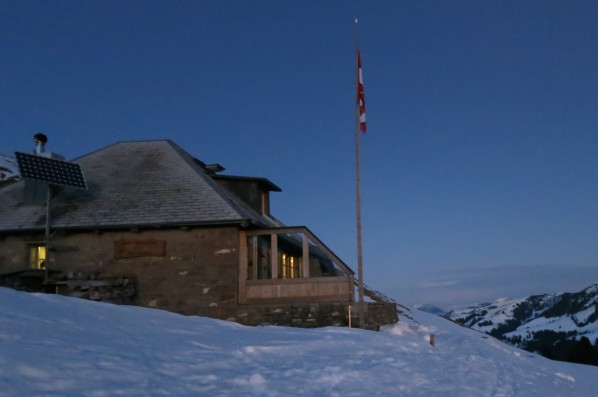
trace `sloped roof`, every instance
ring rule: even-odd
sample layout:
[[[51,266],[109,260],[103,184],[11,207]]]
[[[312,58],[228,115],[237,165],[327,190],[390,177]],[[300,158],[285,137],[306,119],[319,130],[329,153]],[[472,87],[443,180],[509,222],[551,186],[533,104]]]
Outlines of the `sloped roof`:
[[[88,185],[88,190],[66,187],[52,199],[50,220],[52,229],[90,228],[95,229],[155,226],[161,227],[191,225],[226,224],[248,222],[263,227],[274,226],[273,222],[252,209],[231,193],[214,181],[202,164],[170,140],[142,141],[120,142],[73,160],[80,165]],[[43,230],[45,226],[45,205],[24,205],[24,180],[0,188],[0,231]]]
[[[15,159],[5,155],[0,154],[0,184],[10,181],[17,178],[18,174],[17,164]]]

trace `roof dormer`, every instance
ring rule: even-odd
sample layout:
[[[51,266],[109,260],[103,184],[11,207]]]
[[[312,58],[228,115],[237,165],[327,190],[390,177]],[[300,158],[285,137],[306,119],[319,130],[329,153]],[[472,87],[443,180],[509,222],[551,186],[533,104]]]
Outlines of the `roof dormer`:
[[[270,202],[269,193],[272,191],[279,192],[283,191],[279,187],[266,178],[248,177],[220,175],[212,175],[213,179],[247,204],[254,210],[261,214],[270,215]]]

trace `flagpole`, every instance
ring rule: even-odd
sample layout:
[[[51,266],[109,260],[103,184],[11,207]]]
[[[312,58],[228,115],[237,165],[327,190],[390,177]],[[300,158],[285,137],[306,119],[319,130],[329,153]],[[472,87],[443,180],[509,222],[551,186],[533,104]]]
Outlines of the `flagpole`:
[[[360,327],[364,328],[365,324],[364,289],[363,275],[362,246],[361,208],[361,191],[360,160],[360,147],[359,143],[360,139],[360,114],[359,99],[357,96],[356,101],[355,131],[356,145],[356,215],[357,237],[358,280],[359,280],[358,288],[359,298],[359,317]],[[359,68],[359,47],[358,24],[358,19],[355,17],[355,45],[357,60],[357,68]],[[356,80],[356,87],[359,87],[359,69],[357,69]]]

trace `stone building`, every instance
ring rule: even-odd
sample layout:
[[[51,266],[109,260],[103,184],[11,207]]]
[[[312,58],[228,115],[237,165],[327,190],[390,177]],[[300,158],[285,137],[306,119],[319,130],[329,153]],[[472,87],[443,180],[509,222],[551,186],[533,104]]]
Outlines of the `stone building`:
[[[18,180],[0,186],[0,284],[23,289],[38,289],[86,298],[158,308],[189,315],[199,315],[230,320],[249,325],[272,324],[298,326],[346,325],[350,322],[349,305],[354,307],[355,273],[305,226],[287,227],[270,214],[270,192],[281,192],[280,188],[265,178],[222,175],[224,168],[217,164],[207,165],[192,156],[170,140],[120,142],[72,160],[81,167],[89,189],[51,186],[50,216],[46,219],[47,185],[28,180]],[[366,294],[373,298],[365,307],[368,329],[398,320],[394,302],[366,288]],[[46,223],[51,237],[46,238]]]

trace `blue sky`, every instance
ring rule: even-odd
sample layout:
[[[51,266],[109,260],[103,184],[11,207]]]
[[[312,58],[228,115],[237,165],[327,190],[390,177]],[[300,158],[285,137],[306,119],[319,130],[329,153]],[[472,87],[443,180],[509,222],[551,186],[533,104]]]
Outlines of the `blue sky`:
[[[306,225],[356,270],[354,129],[355,73],[354,18],[358,16],[369,132],[361,138],[364,271],[366,283],[406,303],[465,304],[507,296],[578,289],[598,281],[598,3],[591,1],[360,1],[0,1],[0,13],[0,154],[33,150],[32,134],[42,131],[49,136],[48,149],[73,158],[120,140],[171,139],[204,162],[223,164],[229,174],[267,177],[284,190],[272,195],[272,213],[288,225]]]

